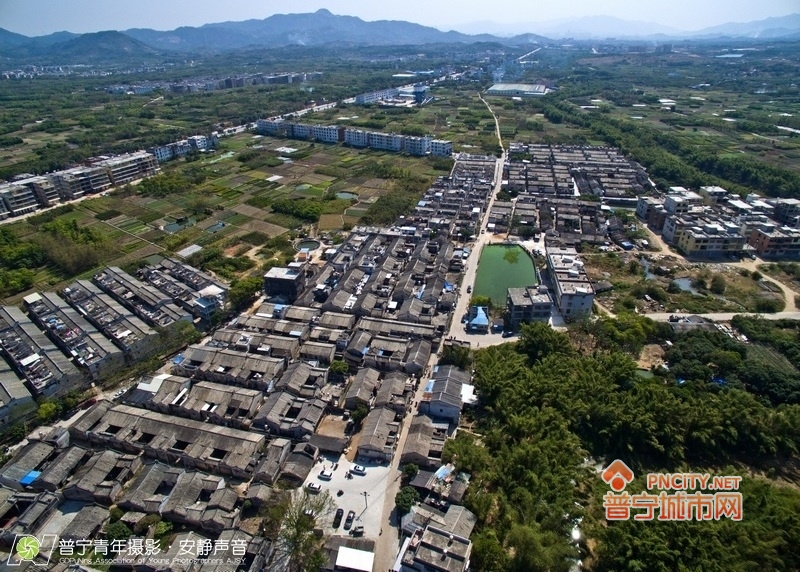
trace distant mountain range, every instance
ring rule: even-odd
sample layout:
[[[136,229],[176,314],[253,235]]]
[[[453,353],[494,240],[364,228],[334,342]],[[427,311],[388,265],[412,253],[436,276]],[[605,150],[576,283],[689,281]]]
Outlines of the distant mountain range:
[[[478,31],[503,36],[511,36],[525,32],[530,32],[554,39],[572,38],[577,39],[603,39],[607,38],[630,39],[708,39],[728,37],[735,38],[764,39],[788,37],[800,35],[800,13],[779,17],[772,17],[762,20],[744,23],[729,23],[694,31],[685,31],[649,22],[633,21],[607,16],[590,16],[546,22],[520,22],[512,24],[500,24],[488,21],[477,22],[455,26],[460,31],[466,33],[474,33]]]
[[[417,45],[443,43],[499,42],[508,45],[523,45],[546,41],[550,38],[600,39],[609,37],[658,40],[688,38],[706,39],[716,37],[761,38],[800,38],[800,14],[746,23],[732,23],[689,33],[645,22],[632,22],[609,17],[587,17],[556,22],[505,26],[486,22],[462,26],[462,31],[446,31],[403,21],[381,21],[367,22],[356,17],[335,15],[324,9],[313,13],[274,15],[262,20],[217,23],[196,27],[182,27],[169,31],[158,31],[150,29],[130,29],[123,32],[109,31],[77,35],[67,32],[59,32],[45,36],[29,37],[0,28],[0,61],[55,63],[91,63],[127,60],[138,61],[180,53],[219,53],[246,48],[298,45],[315,46],[330,44],[363,45]],[[486,33],[463,33],[490,30],[499,36]]]
[[[469,35],[457,32],[443,32],[437,29],[403,21],[381,21],[367,22],[356,17],[335,15],[324,9],[314,13],[302,14],[273,15],[265,19],[209,24],[199,27],[182,27],[171,31],[163,32],[147,29],[126,29],[126,34],[144,43],[163,50],[196,51],[216,52],[253,46],[318,45],[334,43],[343,43],[369,45],[395,45],[463,42],[496,41],[496,37],[487,34],[479,35]]]

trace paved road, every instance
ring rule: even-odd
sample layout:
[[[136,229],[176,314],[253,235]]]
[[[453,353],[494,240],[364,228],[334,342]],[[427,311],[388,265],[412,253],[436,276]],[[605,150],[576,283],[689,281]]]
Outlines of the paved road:
[[[392,568],[400,546],[401,533],[399,524],[394,517],[394,499],[401,486],[401,474],[399,468],[400,455],[405,445],[413,417],[416,413],[416,406],[412,406],[405,419],[397,443],[394,456],[390,465],[384,502],[381,531],[379,532],[373,569],[379,571],[388,570]],[[467,309],[470,297],[466,292],[466,287],[474,283],[480,252],[484,245],[494,241],[502,241],[504,238],[485,233],[485,223],[502,182],[503,168],[507,154],[501,139],[498,120],[495,115],[496,132],[503,154],[496,162],[494,185],[483,218],[476,230],[477,236],[466,264],[466,268],[462,282],[463,289],[459,291],[456,308],[452,314],[449,335],[463,338],[465,334],[460,319]],[[438,361],[438,354],[431,357],[413,398],[413,403],[418,404],[423,396],[427,375]],[[478,336],[482,339],[491,337],[493,342],[485,345],[495,345],[509,340],[497,334],[489,334],[485,336]],[[491,112],[491,107],[484,102]]]
[[[494,178],[494,185],[482,219],[476,230],[476,240],[471,246],[472,250],[467,260],[464,274],[461,284],[455,309],[452,313],[448,336],[463,339],[463,326],[461,322],[462,316],[467,312],[471,296],[466,293],[466,288],[474,284],[480,257],[483,246],[495,242],[502,242],[506,237],[489,233],[486,229],[486,221],[494,203],[496,195],[501,190],[503,170],[507,155],[507,152],[503,145],[499,129],[499,123],[491,107],[478,95],[493,115],[496,125],[496,133],[499,144],[503,150],[501,158],[497,159]]]

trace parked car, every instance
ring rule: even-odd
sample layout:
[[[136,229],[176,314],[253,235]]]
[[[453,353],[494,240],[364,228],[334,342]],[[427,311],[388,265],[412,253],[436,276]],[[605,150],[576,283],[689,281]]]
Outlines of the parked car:
[[[472,292],[472,286],[470,285],[468,285],[466,291],[468,294]]]
[[[354,465],[351,470],[350,472],[357,475],[366,475],[366,468],[360,465]]]
[[[351,527],[353,523],[355,516],[355,512],[351,510],[352,511],[349,511],[346,517],[344,527],[345,530],[349,530]]]
[[[332,479],[333,475],[332,471],[324,470],[319,473],[318,477],[321,481],[322,480],[328,481]]]
[[[318,493],[322,490],[322,486],[318,483],[312,482],[307,484],[307,488],[310,492],[314,493]]]
[[[341,524],[341,522],[343,518],[344,512],[342,508],[338,508],[335,514],[333,521],[333,528],[338,529]]]
[[[360,525],[357,525],[350,530],[350,535],[353,536],[363,536],[364,534],[364,526]]]

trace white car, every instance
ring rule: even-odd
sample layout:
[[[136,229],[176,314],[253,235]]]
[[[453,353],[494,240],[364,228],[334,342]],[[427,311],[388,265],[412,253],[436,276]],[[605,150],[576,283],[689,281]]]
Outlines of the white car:
[[[350,471],[352,473],[358,475],[365,475],[366,473],[366,468],[360,465],[354,465]]]
[[[332,471],[324,470],[319,473],[318,478],[321,480],[329,481],[332,479],[333,475]]]
[[[314,493],[318,493],[322,490],[322,486],[319,483],[312,482],[308,483],[307,488],[310,492]]]

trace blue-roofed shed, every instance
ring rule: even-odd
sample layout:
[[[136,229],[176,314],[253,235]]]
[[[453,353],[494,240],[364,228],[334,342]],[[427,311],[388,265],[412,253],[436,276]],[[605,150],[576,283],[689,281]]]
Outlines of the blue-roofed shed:
[[[488,315],[488,307],[474,306],[470,308],[470,314],[468,322],[469,330],[473,332],[485,333],[488,332],[490,323]]]

